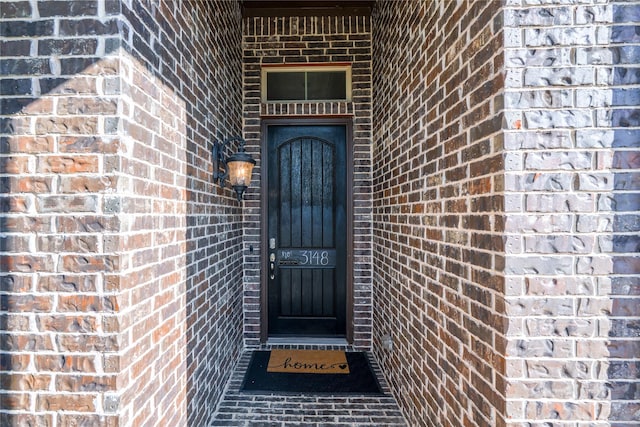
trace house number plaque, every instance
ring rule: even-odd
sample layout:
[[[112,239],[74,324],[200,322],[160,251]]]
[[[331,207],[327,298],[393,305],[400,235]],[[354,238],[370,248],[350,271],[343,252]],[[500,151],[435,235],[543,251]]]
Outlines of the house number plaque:
[[[335,250],[317,249],[307,249],[303,250],[295,249],[278,250],[278,264],[281,266],[302,266],[325,267],[335,267]]]

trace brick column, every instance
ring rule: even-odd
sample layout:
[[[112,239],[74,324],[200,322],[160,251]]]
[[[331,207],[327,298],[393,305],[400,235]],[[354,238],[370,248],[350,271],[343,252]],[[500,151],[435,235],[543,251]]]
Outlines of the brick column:
[[[509,319],[507,356],[507,416],[513,426],[545,420],[560,426],[573,426],[580,421],[595,426],[622,426],[640,420],[637,370],[640,351],[636,324],[639,320],[638,277],[640,262],[638,255],[639,208],[638,185],[639,96],[637,87],[638,41],[636,33],[640,8],[639,4],[614,4],[520,5],[514,2],[504,10],[506,83],[505,181],[507,312]]]
[[[1,125],[0,180],[2,193],[0,295],[0,376],[0,425],[207,425],[242,345],[242,235],[241,208],[230,189],[212,184],[210,150],[214,138],[240,134],[241,111],[240,10],[237,2],[9,1],[1,3]]]
[[[120,269],[120,256],[105,244],[105,235],[120,231],[120,219],[109,210],[107,194],[116,192],[118,181],[111,161],[121,146],[117,128],[120,65],[113,52],[118,40],[117,2],[28,2],[0,2],[2,21],[1,46],[2,58],[0,151],[2,192],[0,300],[0,330],[0,366],[3,392],[0,396],[0,425],[70,425],[76,423],[116,425],[119,419],[110,408],[111,399],[117,392],[118,367],[114,357],[120,349],[119,325],[117,321],[118,297],[105,278]]]

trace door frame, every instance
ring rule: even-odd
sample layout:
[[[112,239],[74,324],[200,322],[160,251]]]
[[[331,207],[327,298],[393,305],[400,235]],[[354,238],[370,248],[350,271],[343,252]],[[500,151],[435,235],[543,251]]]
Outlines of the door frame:
[[[261,267],[260,288],[261,312],[260,341],[264,343],[268,341],[268,279],[267,274],[269,266],[268,253],[268,238],[267,234],[269,209],[268,202],[268,167],[267,156],[268,151],[267,128],[273,125],[289,126],[304,125],[344,125],[346,133],[345,147],[346,155],[346,223],[347,243],[346,276],[345,280],[346,292],[346,339],[349,344],[353,344],[354,292],[353,255],[354,249],[353,230],[353,174],[354,170],[353,159],[353,121],[351,116],[347,117],[322,117],[312,118],[308,117],[300,118],[270,118],[261,120],[261,159],[260,163],[261,169],[261,201],[260,238],[261,246],[260,263]]]

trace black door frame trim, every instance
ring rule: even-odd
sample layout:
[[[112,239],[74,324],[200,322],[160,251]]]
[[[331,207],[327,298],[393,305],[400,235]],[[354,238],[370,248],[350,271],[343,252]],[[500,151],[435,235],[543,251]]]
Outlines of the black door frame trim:
[[[261,235],[261,246],[260,263],[261,267],[260,288],[261,312],[260,341],[264,343],[268,340],[268,282],[267,278],[268,266],[268,237],[266,232],[268,225],[268,191],[266,187],[268,180],[268,162],[266,162],[267,149],[267,127],[271,125],[283,125],[287,126],[306,125],[344,125],[346,130],[346,196],[347,200],[346,209],[347,246],[346,275],[346,337],[349,344],[353,344],[354,328],[354,285],[353,262],[354,245],[353,208],[353,174],[354,170],[353,159],[353,121],[351,117],[337,118],[297,118],[290,117],[278,119],[262,119],[261,124],[261,166],[261,221],[260,225]]]

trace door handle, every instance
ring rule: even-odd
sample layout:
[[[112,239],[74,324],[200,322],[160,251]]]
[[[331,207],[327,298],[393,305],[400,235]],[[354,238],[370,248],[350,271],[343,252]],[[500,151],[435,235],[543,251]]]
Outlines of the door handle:
[[[273,280],[274,280],[275,276],[275,255],[276,254],[272,253],[270,255],[269,261],[270,279]]]

